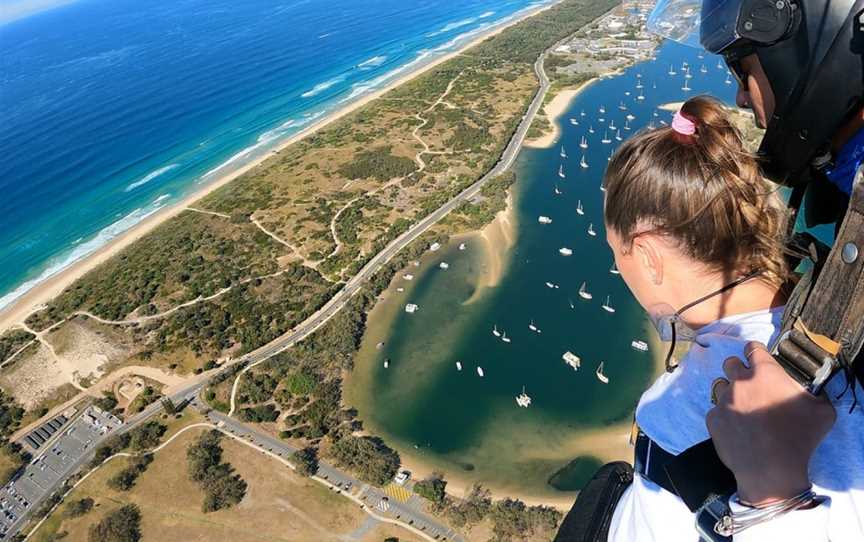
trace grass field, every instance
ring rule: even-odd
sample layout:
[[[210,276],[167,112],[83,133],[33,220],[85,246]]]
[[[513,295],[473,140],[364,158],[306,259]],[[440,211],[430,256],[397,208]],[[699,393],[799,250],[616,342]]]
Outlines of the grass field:
[[[187,479],[185,449],[205,429],[189,429],[156,454],[155,460],[141,476],[133,489],[127,492],[119,492],[106,487],[106,480],[127,465],[124,457],[112,460],[84,481],[39,529],[31,540],[38,542],[48,542],[65,532],[64,541],[86,542],[88,527],[114,509],[127,503],[136,503],[141,509],[143,540],[157,542],[180,540],[187,542],[219,540],[244,541],[321,541],[338,540],[379,541],[389,536],[398,537],[400,541],[420,540],[397,526],[378,525],[371,529],[357,532],[358,538],[348,537],[364,524],[368,516],[354,503],[328,490],[322,485],[293,473],[289,468],[269,457],[227,438],[223,440],[224,460],[230,462],[249,485],[247,495],[237,507],[207,514],[200,511],[203,495],[199,487]],[[81,517],[72,519],[65,518],[66,503],[87,497],[94,498],[95,509]],[[175,432],[177,427],[172,427],[168,434]]]

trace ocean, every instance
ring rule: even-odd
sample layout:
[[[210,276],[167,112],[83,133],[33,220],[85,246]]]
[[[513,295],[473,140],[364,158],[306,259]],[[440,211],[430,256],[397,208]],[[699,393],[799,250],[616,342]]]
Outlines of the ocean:
[[[348,403],[357,408],[366,428],[396,446],[408,463],[419,462],[465,484],[479,482],[503,493],[551,501],[578,489],[594,471],[587,467],[556,490],[548,484],[550,476],[577,457],[582,467],[601,464],[598,452],[624,448],[635,403],[656,374],[655,351],[641,352],[631,347],[631,340],[651,341],[650,325],[619,275],[610,272],[614,259],[605,239],[600,184],[609,156],[619,143],[615,138],[619,129],[622,140],[651,123],[671,122],[672,113],[658,107],[706,92],[731,104],[736,85],[725,83],[727,72],[714,57],[699,58],[698,51],[668,42],[658,50],[656,59],[627,68],[621,75],[598,80],[579,94],[559,121],[563,132],[557,145],[548,149],[523,149],[515,166],[517,179],[513,189],[516,241],[503,257],[507,263],[498,286],[477,291],[485,260],[481,239],[474,237],[459,251],[459,239],[424,257],[410,282],[398,278],[368,320],[368,330],[347,387]],[[566,364],[561,357],[567,350],[582,358],[578,372]],[[685,60],[691,66],[690,92],[682,90],[684,79],[681,67]],[[523,391],[533,399],[530,408],[520,408],[514,399]],[[587,301],[577,294],[583,282],[593,298]],[[420,306],[415,314],[406,314],[402,307],[409,302]],[[601,362],[608,384],[595,376]],[[585,135],[589,147],[583,151],[578,144]],[[540,215],[552,218],[552,224],[540,224]],[[607,298],[615,313],[602,310]],[[573,255],[563,256],[558,249],[570,248]],[[584,154],[588,169],[578,165]],[[450,265],[445,271],[438,266],[444,260]],[[628,114],[635,117],[624,130]],[[576,213],[580,201],[585,214]],[[677,75],[667,74],[673,64]],[[588,235],[589,224],[597,236]]]
[[[38,283],[91,253],[148,216],[212,180],[243,166],[330,112],[371,93],[418,66],[453,51],[485,29],[549,0],[382,0],[370,3],[353,0],[248,0],[241,2],[222,0],[82,0],[0,26],[0,240],[0,309]]]

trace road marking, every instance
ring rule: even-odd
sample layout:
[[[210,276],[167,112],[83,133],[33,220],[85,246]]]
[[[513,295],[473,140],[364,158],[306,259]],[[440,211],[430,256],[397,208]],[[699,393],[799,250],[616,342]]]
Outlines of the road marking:
[[[386,486],[383,489],[386,494],[392,498],[400,502],[405,503],[409,500],[412,494],[409,490],[402,486],[392,483],[391,483]]]

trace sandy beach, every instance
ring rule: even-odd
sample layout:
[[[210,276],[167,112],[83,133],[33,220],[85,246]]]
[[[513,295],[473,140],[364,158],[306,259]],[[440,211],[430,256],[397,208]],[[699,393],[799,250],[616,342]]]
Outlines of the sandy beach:
[[[565,89],[559,92],[548,102],[544,106],[543,110],[553,129],[540,137],[532,140],[527,140],[524,145],[530,148],[548,148],[554,145],[560,136],[561,130],[558,120],[569,107],[573,99],[598,78],[593,78],[572,89]]]
[[[177,215],[200,199],[261,164],[283,149],[312,134],[336,120],[360,108],[398,86],[461,54],[466,50],[531,16],[546,10],[559,2],[555,2],[528,11],[511,20],[491,27],[457,50],[421,65],[414,70],[395,80],[388,85],[335,111],[281,143],[278,147],[238,169],[213,180],[177,203],[163,208],[140,222],[91,254],[38,284],[0,311],[0,333],[23,321],[33,312],[50,301],[83,275],[105,262],[166,221]]]

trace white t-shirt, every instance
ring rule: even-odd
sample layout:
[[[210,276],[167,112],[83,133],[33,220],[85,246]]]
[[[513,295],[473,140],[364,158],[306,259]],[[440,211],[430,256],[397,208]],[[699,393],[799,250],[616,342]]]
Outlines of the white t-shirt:
[[[642,431],[668,452],[676,454],[710,437],[704,421],[710,407],[710,387],[714,379],[724,376],[722,365],[726,357],[735,356],[745,360],[744,347],[751,340],[768,344],[775,336],[780,324],[783,307],[723,318],[700,329],[690,350],[674,372],[662,374],[642,396],[636,410],[636,419]],[[837,400],[845,385],[845,377],[838,373],[826,387],[826,392],[833,402],[837,416],[835,424],[812,458],[810,465],[810,474],[816,493],[830,497],[830,501],[812,510],[789,513],[766,524],[754,527],[735,536],[735,542],[750,542],[758,540],[857,542],[864,540],[864,416],[861,403],[851,414],[852,395],[849,391]],[[678,497],[639,475],[620,499],[613,516],[608,541],[613,542],[651,541],[662,542],[695,542],[700,539],[695,529],[695,517]],[[859,386],[857,393],[864,403],[864,393]]]

